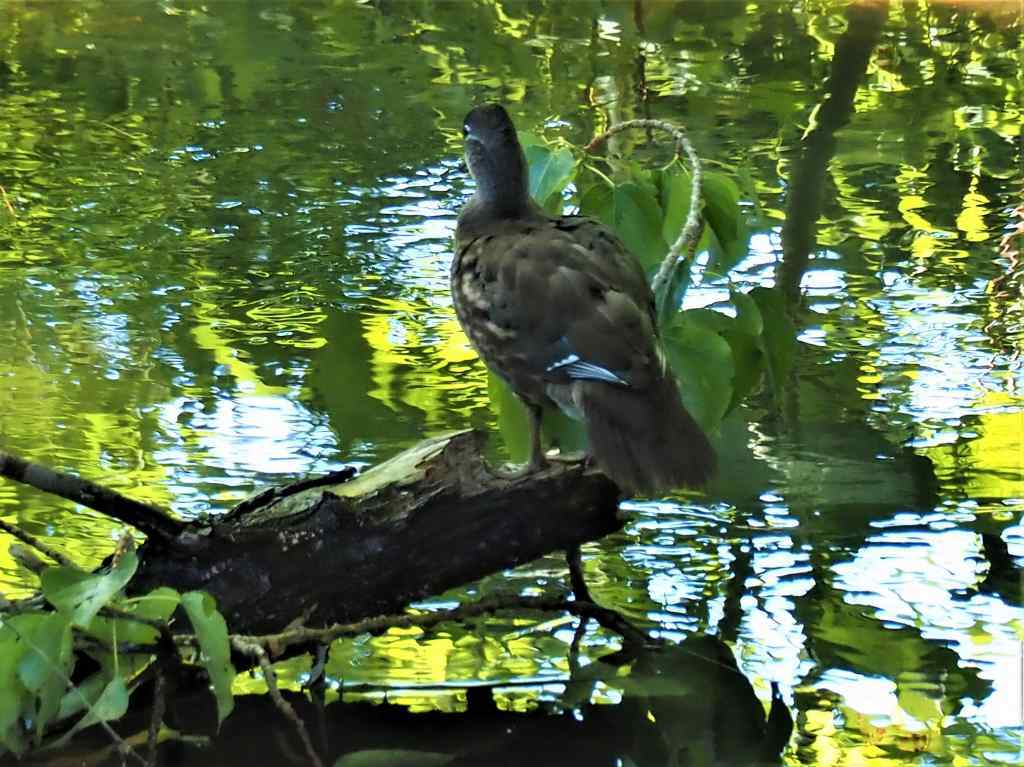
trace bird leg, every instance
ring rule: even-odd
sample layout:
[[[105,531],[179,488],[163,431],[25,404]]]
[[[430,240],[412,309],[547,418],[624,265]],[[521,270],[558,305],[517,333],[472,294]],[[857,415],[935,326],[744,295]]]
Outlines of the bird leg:
[[[547,460],[542,447],[541,431],[542,419],[542,408],[538,405],[526,403],[530,424],[530,456],[527,465],[527,471],[535,471],[547,466]]]
[[[528,413],[530,433],[530,453],[527,463],[512,469],[491,469],[494,474],[503,479],[518,479],[549,466],[548,461],[542,448],[541,433],[542,408],[538,405],[523,401]]]

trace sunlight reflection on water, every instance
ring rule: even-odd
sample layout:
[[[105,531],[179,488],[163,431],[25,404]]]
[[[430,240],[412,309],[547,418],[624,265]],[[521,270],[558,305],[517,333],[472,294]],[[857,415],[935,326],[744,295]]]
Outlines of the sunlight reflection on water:
[[[629,14],[613,20],[608,6],[576,38],[552,35],[516,16],[495,27],[532,45],[524,64],[502,38],[497,64],[450,43],[463,19],[423,26],[365,7],[337,29],[381,23],[356,42],[315,21],[327,44],[284,56],[272,46],[209,46],[195,70],[155,64],[130,72],[131,99],[117,106],[89,100],[90,83],[118,91],[77,47],[91,33],[57,24],[36,53],[11,40],[13,54],[42,62],[0,75],[23,101],[1,150],[21,218],[4,219],[0,305],[0,433],[7,448],[78,471],[184,515],[223,510],[261,485],[385,458],[427,434],[474,425],[496,431],[484,372],[454,319],[447,282],[455,217],[472,186],[459,157],[458,122],[471,100],[505,97],[551,135],[576,137],[633,109],[621,78],[636,69]],[[971,756],[976,742],[1014,746],[1024,612],[1012,599],[972,592],[984,574],[978,534],[1000,532],[1017,558],[1024,554],[1023,404],[1010,298],[995,299],[995,242],[1019,201],[1019,105],[994,100],[1015,61],[999,27],[965,7],[946,19],[938,5],[892,6],[891,33],[872,62],[850,123],[839,132],[816,242],[800,284],[809,314],[792,389],[797,418],[754,397],[744,425],[722,436],[722,478],[706,495],[624,503],[626,530],[585,548],[585,565],[596,596],[661,636],[680,641],[697,631],[723,632],[764,702],[775,680],[803,719],[789,763],[892,765],[917,759],[927,747],[906,735],[929,734],[937,763],[954,764],[944,737],[962,739],[955,758]],[[764,8],[764,29],[714,3],[679,12],[707,14],[639,47],[650,69],[644,106],[665,117],[683,116],[707,157],[755,177],[761,208],[749,251],[728,281],[708,276],[686,296],[686,307],[719,307],[731,290],[776,284],[790,171],[843,20],[827,8]],[[397,698],[423,708],[446,707],[415,687],[504,678],[525,682],[517,700],[557,698],[565,690],[544,681],[566,677],[570,627],[495,619],[425,635],[399,632],[335,645],[331,674],[345,683],[408,686]],[[0,483],[0,513],[66,543],[73,556],[93,564],[108,553],[117,529],[96,515]],[[491,594],[564,594],[565,560],[552,556],[424,603],[426,608]],[[169,17],[136,30],[154,50],[193,50],[181,33],[223,35],[233,4],[190,10],[188,27]],[[302,21],[299,7],[260,15],[282,46]],[[616,647],[616,638],[592,625],[583,640],[583,663]],[[22,591],[34,582],[2,551],[0,581]],[[559,81],[562,48],[586,67]],[[73,59],[82,69],[59,85],[48,80]],[[1003,315],[1012,327],[1001,340],[986,328]],[[934,101],[924,83],[948,98],[981,100],[967,105]],[[604,686],[596,696],[613,701],[621,692]],[[984,31],[975,45],[962,23]]]

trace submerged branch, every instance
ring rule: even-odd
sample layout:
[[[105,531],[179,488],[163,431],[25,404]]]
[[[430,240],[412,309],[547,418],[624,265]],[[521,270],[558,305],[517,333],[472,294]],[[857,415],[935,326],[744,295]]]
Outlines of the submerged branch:
[[[0,520],[0,529],[35,549],[51,560],[63,566],[75,569],[80,569],[73,561],[57,550],[44,543],[34,536],[16,526]],[[35,569],[26,564],[27,569]],[[0,454],[0,462],[4,455]]]
[[[484,600],[450,609],[414,615],[407,614],[378,616],[350,623],[336,624],[323,628],[297,627],[277,633],[257,636],[244,636],[232,635],[232,642],[260,646],[277,655],[294,645],[326,644],[343,637],[383,633],[392,628],[429,628],[445,622],[465,620],[507,610],[533,610],[545,612],[566,612],[584,618],[592,618],[609,630],[621,635],[625,642],[632,644],[648,644],[651,640],[649,636],[613,610],[588,601],[573,601],[557,598],[531,597],[515,597]],[[194,645],[197,641],[190,635],[176,635],[175,639],[179,644]]]
[[[56,495],[87,507],[132,526],[150,537],[167,541],[173,539],[186,529],[186,524],[175,519],[160,509],[124,496],[113,490],[90,481],[51,469],[5,452],[0,451],[0,476],[28,485],[44,492]]]
[[[305,724],[288,701],[283,698],[276,682],[276,675],[264,647],[260,644],[248,641],[238,637],[232,637],[232,646],[235,650],[256,659],[260,667],[272,701],[281,714],[293,724],[302,743],[310,763],[315,767],[323,767],[323,763],[312,742]]]

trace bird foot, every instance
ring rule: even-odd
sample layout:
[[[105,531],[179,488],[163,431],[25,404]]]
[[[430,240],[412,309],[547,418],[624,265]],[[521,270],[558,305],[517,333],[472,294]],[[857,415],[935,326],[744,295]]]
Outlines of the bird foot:
[[[581,463],[588,466],[592,463],[592,457],[585,451],[572,451],[574,452],[548,454],[546,457],[548,461],[567,464],[574,464]]]
[[[529,475],[547,468],[553,463],[569,465],[582,464],[585,468],[593,465],[593,458],[585,451],[575,451],[570,453],[563,453],[555,452],[541,456],[524,464],[505,464],[499,467],[489,467],[490,472],[499,479],[510,480],[521,479]]]
[[[523,464],[516,465],[512,464],[505,464],[499,467],[489,467],[490,472],[496,477],[506,480],[513,480],[520,479],[548,467],[548,461],[542,457],[539,459],[535,459]]]

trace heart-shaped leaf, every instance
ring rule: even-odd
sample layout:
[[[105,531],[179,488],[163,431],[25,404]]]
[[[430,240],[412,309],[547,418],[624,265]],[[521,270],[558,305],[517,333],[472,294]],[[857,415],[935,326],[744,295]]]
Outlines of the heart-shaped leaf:
[[[102,607],[106,606],[128,583],[137,569],[138,560],[134,551],[129,550],[122,553],[109,571],[105,573],[88,573],[67,567],[55,567],[45,570],[41,577],[43,594],[56,609],[69,617],[74,625],[83,627],[89,624]]]
[[[663,334],[666,352],[680,383],[684,404],[705,431],[716,431],[732,399],[732,381],[734,370],[730,345],[717,331],[714,318],[706,317],[696,311],[680,313]]]
[[[749,294],[757,306],[763,321],[763,331],[761,337],[761,348],[765,355],[770,382],[776,402],[780,402],[791,371],[796,349],[796,329],[787,312],[783,295],[776,289],[760,287],[752,290]]]
[[[201,650],[201,662],[210,677],[217,704],[218,725],[232,712],[234,703],[231,686],[237,673],[230,660],[230,648],[225,620],[218,610],[214,598],[204,592],[192,591],[181,596],[181,603],[195,631]]]
[[[632,182],[627,182],[613,187],[603,184],[596,184],[585,193],[580,203],[581,213],[596,218],[609,227],[618,235],[629,250],[635,255],[646,270],[654,268],[660,263],[668,249],[662,234],[662,215],[660,206],[652,193]]]
[[[565,147],[552,147],[541,144],[533,144],[523,147],[529,170],[529,193],[537,204],[549,210],[559,199],[562,192],[572,176],[576,163],[573,154]]]
[[[714,272],[725,276],[747,253],[750,236],[743,212],[739,205],[740,193],[738,188],[731,178],[721,173],[712,172],[704,174],[702,186],[702,195],[704,202],[703,215],[713,235],[712,248],[712,259],[708,267]]]

